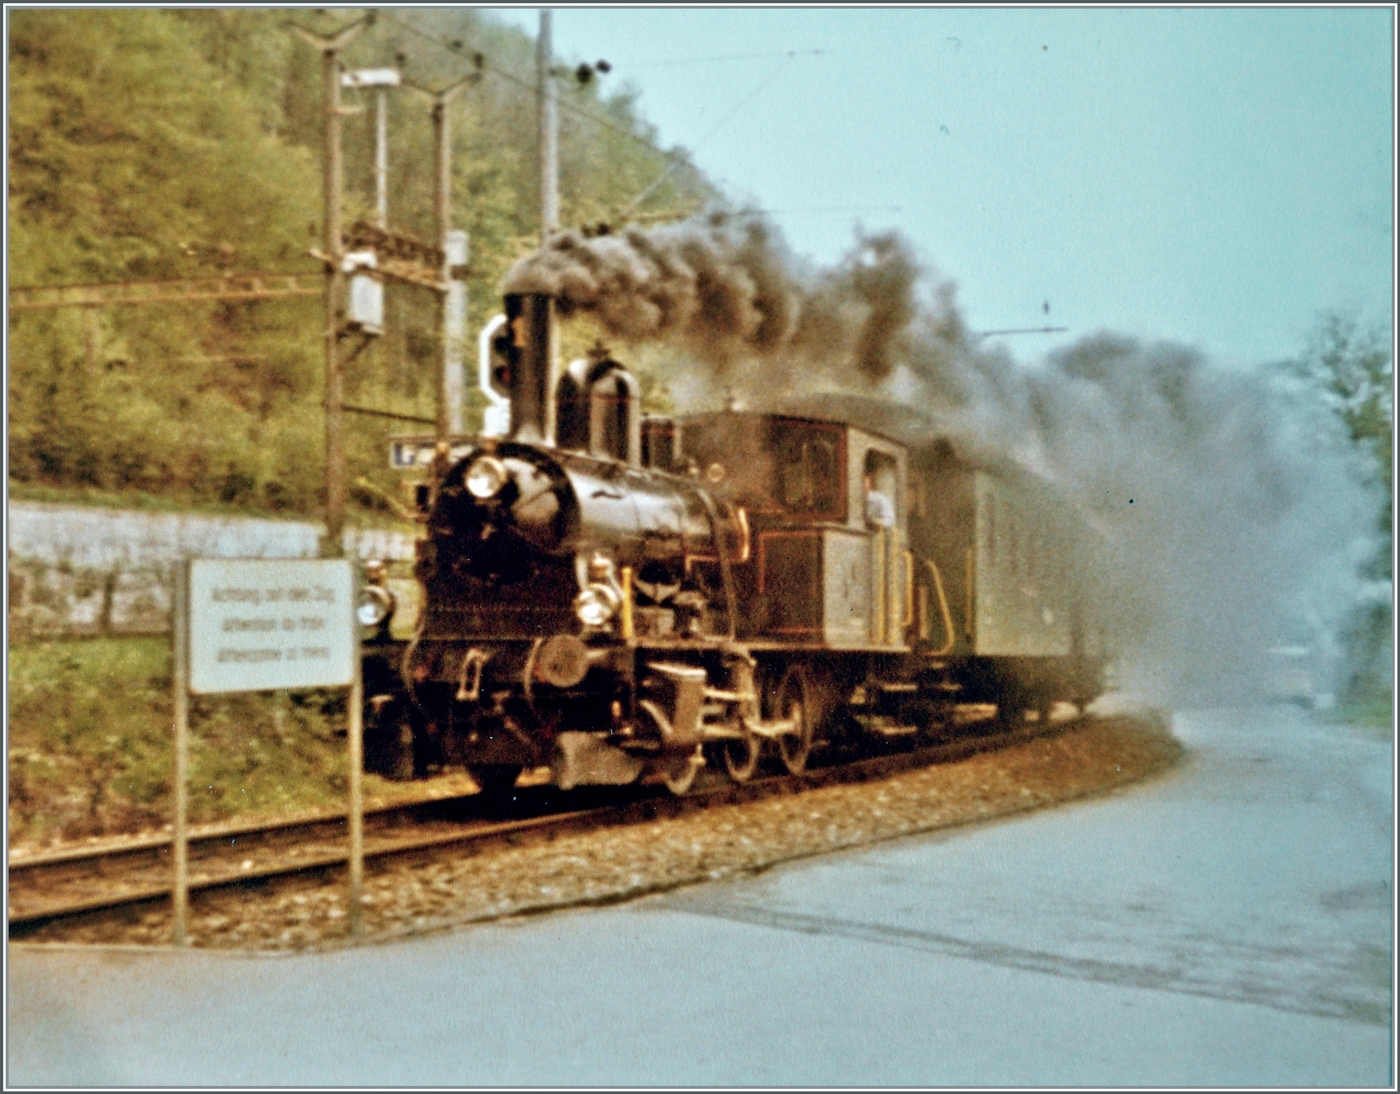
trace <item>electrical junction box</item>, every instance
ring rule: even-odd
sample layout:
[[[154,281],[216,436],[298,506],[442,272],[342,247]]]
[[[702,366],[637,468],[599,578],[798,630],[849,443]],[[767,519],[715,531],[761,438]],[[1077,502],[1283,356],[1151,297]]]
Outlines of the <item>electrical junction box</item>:
[[[375,251],[353,251],[345,255],[342,268],[346,273],[350,274],[346,312],[347,323],[353,329],[369,335],[382,335],[384,318],[384,286],[374,271],[378,265]]]

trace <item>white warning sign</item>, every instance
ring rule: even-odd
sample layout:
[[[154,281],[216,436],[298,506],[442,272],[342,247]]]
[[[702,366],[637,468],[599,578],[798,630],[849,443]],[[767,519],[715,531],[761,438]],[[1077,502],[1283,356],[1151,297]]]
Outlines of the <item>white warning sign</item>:
[[[357,642],[353,566],[348,560],[195,560],[190,563],[189,630],[190,691],[197,694],[280,689],[347,686],[352,683]]]

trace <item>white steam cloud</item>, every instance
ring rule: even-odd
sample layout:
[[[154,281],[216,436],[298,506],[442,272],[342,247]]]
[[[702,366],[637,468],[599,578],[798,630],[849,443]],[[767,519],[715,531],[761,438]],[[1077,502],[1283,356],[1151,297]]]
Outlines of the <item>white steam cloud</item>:
[[[970,356],[959,363],[970,397],[957,416],[959,432],[983,447],[1002,449],[1048,478],[1104,532],[1107,549],[1098,580],[1118,646],[1120,681],[1140,694],[1163,700],[1216,702],[1252,697],[1266,682],[1266,651],[1303,627],[1317,658],[1341,624],[1355,580],[1355,551],[1373,511],[1359,484],[1340,429],[1320,405],[1291,399],[1276,376],[1219,368],[1191,349],[1166,343],[1144,345],[1119,336],[1099,333],[1052,357],[1041,369],[1020,369],[1004,359]]]

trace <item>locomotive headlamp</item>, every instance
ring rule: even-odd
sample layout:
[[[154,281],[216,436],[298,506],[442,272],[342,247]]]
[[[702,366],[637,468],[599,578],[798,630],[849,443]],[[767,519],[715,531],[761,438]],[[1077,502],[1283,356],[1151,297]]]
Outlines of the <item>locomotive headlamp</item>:
[[[395,599],[389,591],[378,585],[368,585],[361,590],[359,603],[356,610],[356,618],[364,627],[377,627],[383,624],[392,614],[395,608]]]
[[[584,625],[590,627],[601,627],[611,620],[621,605],[621,597],[610,585],[597,582],[588,585],[576,597],[574,605],[577,616]]]
[[[494,456],[481,455],[468,468],[465,478],[465,482],[468,492],[477,499],[485,500],[494,496],[503,488],[509,479],[509,473],[504,463]]]

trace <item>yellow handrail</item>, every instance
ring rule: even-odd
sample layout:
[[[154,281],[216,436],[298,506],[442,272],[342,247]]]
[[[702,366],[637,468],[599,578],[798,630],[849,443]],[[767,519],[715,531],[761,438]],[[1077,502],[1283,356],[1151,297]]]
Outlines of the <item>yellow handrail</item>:
[[[621,568],[620,581],[622,594],[621,615],[621,627],[623,641],[630,643],[635,639],[633,612],[632,569],[629,565]]]
[[[732,560],[738,564],[748,563],[751,556],[751,537],[746,508],[741,505],[735,508],[736,519],[742,539],[742,545],[738,556]]]
[[[938,597],[939,605],[946,637],[944,645],[936,651],[931,651],[934,656],[942,656],[951,652],[955,644],[955,633],[954,626],[938,567],[932,559],[925,560],[933,579]]]
[[[876,643],[885,642],[886,619],[888,614],[886,610],[888,593],[886,576],[885,551],[885,537],[883,528],[875,528],[872,541],[874,569],[873,580],[874,588],[872,629],[872,640]]]

